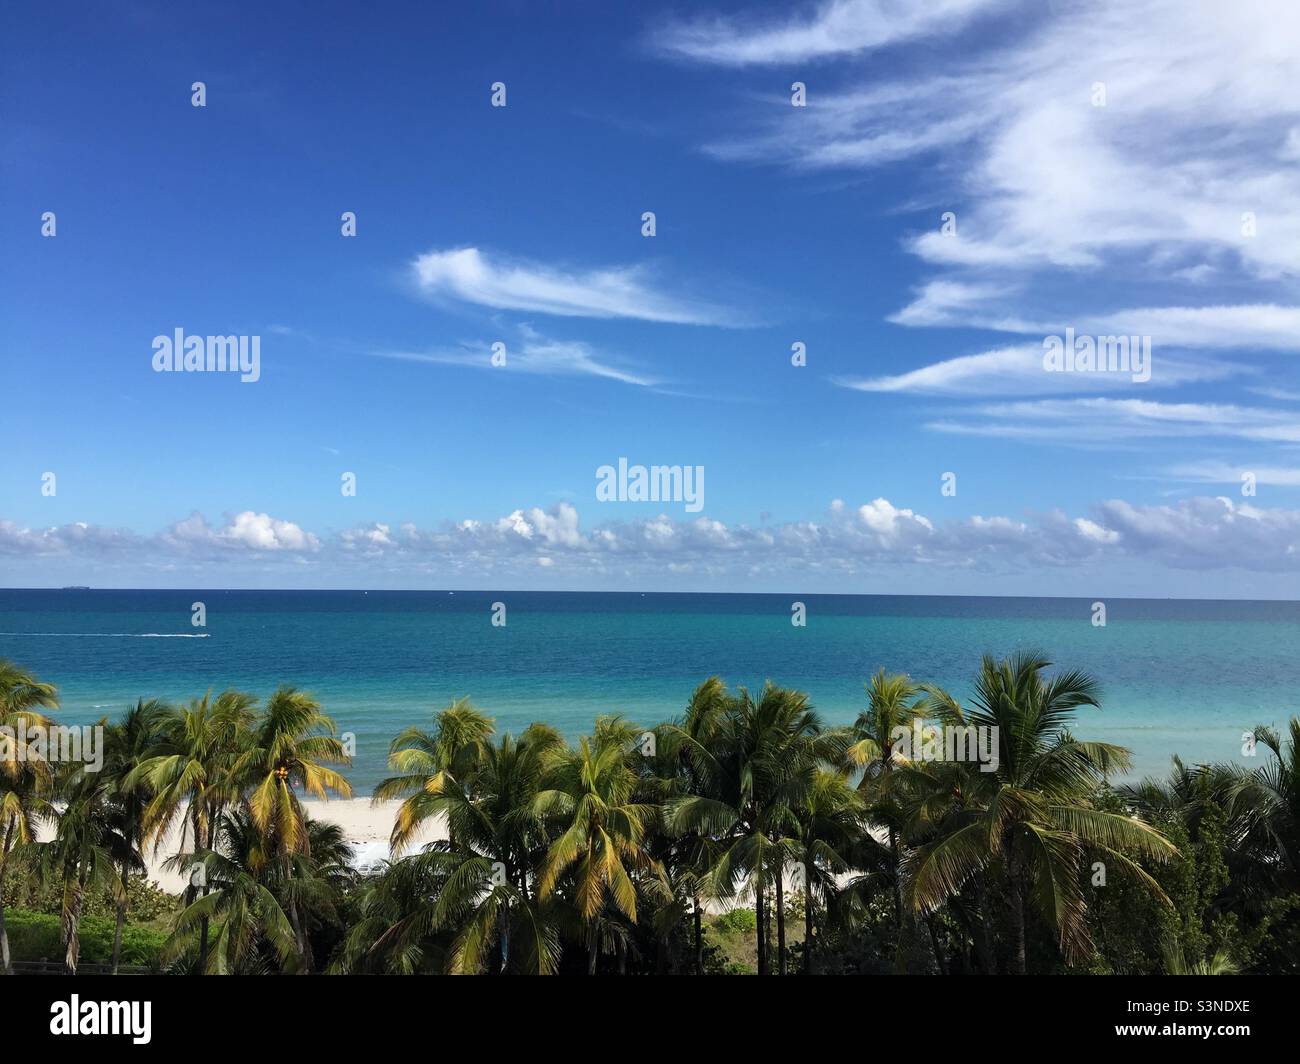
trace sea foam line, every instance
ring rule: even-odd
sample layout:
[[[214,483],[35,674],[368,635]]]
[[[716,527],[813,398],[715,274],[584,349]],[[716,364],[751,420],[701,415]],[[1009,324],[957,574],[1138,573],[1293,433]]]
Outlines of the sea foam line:
[[[0,632],[0,636],[5,637],[30,636],[37,637],[78,637],[89,638],[93,637],[112,638],[209,638],[209,633],[190,634],[186,633],[80,633]]]

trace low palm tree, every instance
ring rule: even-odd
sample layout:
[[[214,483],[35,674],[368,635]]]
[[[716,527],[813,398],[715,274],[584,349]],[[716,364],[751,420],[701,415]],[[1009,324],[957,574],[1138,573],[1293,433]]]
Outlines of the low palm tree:
[[[244,803],[257,830],[274,842],[277,857],[286,875],[295,854],[311,855],[306,815],[296,792],[298,788],[320,799],[327,799],[331,791],[346,799],[352,794],[348,780],[329,765],[351,763],[333,721],[314,698],[289,686],[282,686],[271,697],[253,726],[230,773],[244,795]],[[310,940],[305,931],[300,908],[291,894],[286,908],[296,937],[303,973],[310,973],[314,966]]]
[[[187,850],[186,835],[192,835],[192,850],[200,855],[210,851],[214,827],[225,810],[239,797],[240,787],[233,770],[248,741],[256,698],[229,689],[212,700],[211,691],[183,708],[170,708],[164,712],[154,751],[121,778],[120,789],[131,794],[142,788],[150,795],[141,820],[143,842],[152,843],[155,853],[179,818],[182,828],[177,847]],[[199,972],[207,968],[207,937],[205,924],[201,933]],[[196,892],[192,877],[185,894],[186,905],[193,902]]]
[[[123,929],[127,912],[131,873],[143,867],[145,811],[150,797],[147,786],[136,770],[154,755],[155,747],[172,715],[171,707],[159,700],[139,701],[105,732],[105,762],[101,771],[115,795],[112,805],[113,829],[122,840],[127,852],[119,863],[120,893],[116,907],[116,922],[111,961],[113,974],[117,974],[120,960]],[[126,780],[134,775],[134,785],[127,787]]]
[[[1262,746],[1272,757],[1267,763],[1253,769],[1229,768],[1226,788],[1228,811],[1241,824],[1239,845],[1243,853],[1271,872],[1274,879],[1291,890],[1300,890],[1300,716],[1290,718],[1286,740],[1272,727],[1260,726],[1253,730],[1257,748]]]
[[[637,775],[629,761],[630,750],[639,732],[613,717],[597,721],[595,736],[581,738],[576,749],[556,751],[551,757],[543,788],[536,799],[537,814],[558,821],[562,830],[548,850],[539,871],[538,894],[543,901],[554,894],[563,876],[571,872],[570,897],[585,927],[588,974],[595,974],[599,952],[598,929],[607,904],[633,924],[637,920],[636,889],[632,877],[637,873],[662,874],[645,849],[647,831],[655,816],[654,806],[636,801]]]
[[[447,818],[448,839],[428,844],[422,852],[393,861],[364,894],[362,922],[348,936],[340,966],[343,970],[422,971],[442,969],[457,975],[487,971],[550,974],[558,969],[565,912],[559,899],[540,897],[536,875],[547,848],[545,825],[536,807],[541,783],[553,751],[564,746],[559,734],[545,725],[533,725],[517,738],[505,733],[496,743],[483,743],[473,772],[448,774],[439,787],[436,811]]]
[[[219,975],[262,970],[268,959],[282,970],[293,970],[300,963],[302,953],[299,937],[275,888],[282,884],[274,839],[268,838],[245,809],[237,809],[219,816],[212,833],[212,847],[203,853],[181,855],[179,863],[187,866],[196,860],[202,864],[207,891],[189,904],[177,917],[161,952],[164,960],[175,960],[198,947],[201,974]]]
[[[1159,831],[1133,816],[1098,810],[1090,796],[1111,772],[1129,768],[1129,754],[1123,747],[1074,739],[1067,727],[1078,707],[1099,705],[1096,681],[1076,669],[1048,678],[1049,661],[1036,653],[1021,653],[1005,661],[984,657],[969,710],[938,689],[931,689],[929,707],[946,725],[971,725],[992,729],[998,745],[998,766],[992,773],[965,765],[964,790],[941,815],[931,815],[934,838],[915,850],[907,870],[907,898],[915,912],[926,914],[958,894],[964,883],[996,866],[1007,883],[1014,969],[1020,975],[1026,972],[1025,927],[1027,905],[1032,904],[1057,934],[1059,947],[1068,962],[1079,962],[1092,952],[1080,875],[1087,853],[1126,869],[1158,899],[1169,904],[1161,887],[1130,855],[1165,861],[1178,853]],[[942,787],[950,786],[943,774],[934,776]]]
[[[445,806],[445,790],[459,781],[467,780],[479,763],[493,730],[493,720],[474,709],[468,698],[455,700],[435,716],[435,730],[431,733],[416,726],[405,729],[391,743],[388,763],[397,775],[384,779],[374,790],[375,802],[402,798],[390,839],[393,855],[400,855],[427,820],[440,814]]]

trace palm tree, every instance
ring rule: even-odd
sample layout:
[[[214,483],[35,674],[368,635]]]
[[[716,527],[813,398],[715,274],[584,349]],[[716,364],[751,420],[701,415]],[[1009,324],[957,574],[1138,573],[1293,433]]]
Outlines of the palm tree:
[[[555,892],[562,876],[572,870],[571,898],[585,927],[589,974],[595,974],[599,951],[598,928],[607,903],[634,924],[637,917],[636,890],[631,876],[637,872],[660,873],[645,847],[647,831],[655,814],[654,806],[634,801],[638,778],[629,760],[629,751],[639,730],[628,727],[616,717],[598,720],[594,737],[581,737],[577,749],[552,753],[543,789],[538,795],[535,809],[544,817],[553,817],[563,825],[562,833],[549,847],[539,873],[539,897],[544,901]]]
[[[491,963],[498,972],[552,973],[558,968],[563,907],[556,898],[544,898],[538,888],[538,872],[550,842],[536,804],[544,773],[563,742],[555,728],[532,724],[516,739],[508,733],[484,749],[471,783],[456,778],[448,781],[440,808],[447,818],[448,842],[429,845],[422,854],[397,863],[419,862],[419,872],[442,880],[438,896],[416,919],[394,929],[406,941],[443,930],[455,931],[447,958],[447,971],[453,973],[483,972]]]
[[[1260,726],[1253,730],[1257,745],[1265,748],[1273,757],[1268,763],[1250,771],[1236,766],[1227,769],[1227,801],[1229,812],[1242,823],[1240,846],[1244,854],[1271,872],[1273,878],[1293,890],[1300,889],[1300,717],[1292,716],[1289,722],[1289,735],[1285,741],[1272,727]]]
[[[116,922],[111,964],[114,975],[118,973],[122,936],[127,909],[131,871],[143,865],[145,811],[149,798],[146,785],[137,775],[133,787],[125,783],[145,761],[154,756],[155,746],[173,713],[172,708],[159,700],[139,701],[105,732],[105,761],[102,772],[115,793],[112,808],[114,819],[113,828],[131,854],[120,861],[121,892],[116,909]]]
[[[1124,747],[1076,740],[1066,728],[1078,706],[1098,706],[1098,685],[1076,669],[1048,679],[1043,675],[1051,663],[1036,653],[1021,653],[1004,661],[984,657],[969,711],[939,689],[930,689],[929,706],[944,724],[990,728],[999,748],[997,771],[981,772],[966,764],[961,793],[951,795],[943,812],[936,811],[935,792],[920,797],[935,837],[913,852],[907,878],[908,902],[915,912],[927,914],[958,893],[966,882],[997,866],[1005,878],[1009,894],[1014,969],[1020,975],[1026,972],[1025,931],[1026,905],[1032,903],[1057,934],[1060,948],[1068,963],[1082,960],[1092,949],[1080,879],[1086,853],[1093,853],[1128,870],[1158,899],[1169,904],[1160,886],[1128,854],[1161,861],[1177,855],[1175,847],[1151,826],[1132,816],[1102,811],[1090,800],[1093,791],[1111,772],[1128,768],[1129,756]],[[935,773],[932,778],[944,789],[952,786],[946,775]]]
[[[921,691],[905,674],[889,674],[881,667],[867,686],[868,705],[853,724],[853,744],[849,750],[849,763],[863,769],[858,788],[870,805],[872,818],[886,825],[891,856],[895,920],[901,942],[904,932],[904,919],[900,879],[899,826],[901,815],[893,785],[895,767],[904,760],[896,748],[899,731],[909,732],[921,714],[918,702]]]
[[[1162,958],[1166,975],[1181,975],[1214,976],[1239,974],[1240,968],[1227,947],[1220,947],[1207,957],[1189,963],[1182,947],[1174,936],[1165,941],[1162,947]]]
[[[694,974],[703,974],[703,903],[708,884],[708,872],[714,863],[713,839],[705,832],[672,827],[669,814],[684,796],[717,797],[713,787],[715,781],[716,743],[732,699],[721,679],[715,675],[702,682],[691,695],[683,719],[671,721],[655,729],[655,757],[645,765],[648,773],[659,781],[656,802],[660,807],[659,826],[667,852],[659,856],[674,895],[678,887],[689,892],[691,907]],[[661,915],[665,923],[671,920],[670,910]]]
[[[351,763],[333,722],[313,697],[284,685],[270,697],[230,773],[246,794],[244,801],[257,830],[275,842],[277,857],[286,871],[295,853],[310,854],[310,836],[307,830],[307,817],[294,788],[326,800],[330,790],[345,798],[352,796],[349,782],[329,765]],[[304,930],[300,909],[290,895],[287,910],[298,945],[303,973],[309,973],[314,967],[310,941]]]
[[[833,768],[821,767],[816,770],[803,802],[797,810],[796,855],[803,879],[805,928],[804,939],[803,973],[810,976],[815,970],[815,952],[816,909],[819,898],[824,904],[837,889],[837,876],[848,871],[853,846],[863,833],[864,809],[860,794],[851,787],[843,773]]]
[[[284,886],[273,840],[259,828],[247,810],[237,809],[220,815],[213,827],[212,848],[201,854],[182,855],[179,861],[201,860],[209,890],[186,907],[178,916],[162,951],[163,958],[171,961],[190,951],[198,934],[200,972],[217,975],[259,970],[266,949],[280,969],[291,969],[302,960],[300,939],[275,888]],[[210,927],[212,934],[211,948],[205,943]]]
[[[116,874],[117,869],[126,866],[130,871],[143,870],[144,866],[138,854],[115,826],[121,822],[120,812],[114,808],[115,796],[111,780],[81,764],[71,764],[59,767],[58,790],[64,806],[57,816],[57,830],[53,842],[43,845],[45,874],[52,874],[62,889],[62,939],[65,949],[64,972],[70,975],[76,974],[80,944],[80,922],[88,889],[107,888],[120,906],[122,886]]]
[[[374,791],[375,802],[403,797],[393,828],[390,842],[394,855],[399,855],[428,819],[439,814],[445,805],[444,791],[458,780],[464,780],[475,770],[493,730],[493,720],[475,710],[467,697],[453,701],[435,717],[435,729],[432,734],[416,726],[404,729],[390,745],[389,767],[400,774],[381,781]]]
[[[767,890],[777,881],[777,940],[784,938],[783,871],[790,854],[789,837],[797,832],[797,811],[802,807],[817,763],[843,761],[847,745],[842,733],[825,733],[805,694],[766,683],[757,700],[747,689],[710,711],[709,725],[701,739],[682,733],[683,751],[704,782],[703,793],[686,795],[670,803],[665,815],[669,831],[674,834],[695,833],[709,840],[711,863],[703,882],[706,893],[713,898],[732,897],[746,880],[753,890],[756,904],[759,975],[769,974]]]
[[[11,963],[8,936],[5,922],[4,887],[10,856],[16,844],[29,842],[32,834],[33,817],[49,809],[41,797],[50,782],[49,766],[42,760],[34,760],[18,749],[18,731],[48,724],[48,720],[37,710],[58,708],[55,686],[37,680],[32,674],[5,659],[0,659],[0,727],[10,729],[0,734],[0,972],[11,974]]]
[[[214,826],[223,812],[240,794],[232,769],[246,744],[256,698],[230,689],[213,700],[210,692],[183,709],[169,709],[164,715],[153,754],[122,776],[121,790],[132,793],[143,786],[150,795],[141,820],[143,840],[157,848],[163,843],[179,816],[182,826],[178,849],[187,850],[186,835],[192,831],[193,851],[200,855],[210,850]],[[205,922],[201,935],[199,972],[207,968],[207,935]],[[192,878],[184,896],[187,905],[193,902],[196,892]]]

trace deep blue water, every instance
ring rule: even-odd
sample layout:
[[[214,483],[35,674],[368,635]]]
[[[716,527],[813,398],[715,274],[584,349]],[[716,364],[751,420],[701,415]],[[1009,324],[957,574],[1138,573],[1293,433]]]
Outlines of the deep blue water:
[[[1107,600],[1107,627],[1093,627],[1090,600],[806,595],[807,627],[790,625],[792,596],[760,595],[513,592],[0,590],[0,657],[12,658],[59,687],[66,723],[84,723],[118,711],[141,696],[181,701],[230,686],[265,696],[282,682],[311,690],[358,744],[352,780],[363,791],[382,776],[389,738],[405,725],[424,721],[454,697],[468,695],[507,731],[544,719],[575,737],[601,713],[620,712],[645,725],[680,713],[694,685],[713,673],[733,684],[760,685],[765,678],[806,690],[828,723],[850,722],[863,704],[863,683],[879,665],[944,685],[962,698],[982,653],[1007,654],[1019,648],[1041,649],[1059,664],[1087,669],[1103,682],[1103,707],[1080,714],[1076,734],[1123,743],[1134,751],[1139,773],[1163,772],[1173,752],[1193,761],[1238,759],[1241,731],[1300,712],[1300,602]],[[207,627],[191,627],[191,604],[206,605]],[[506,603],[506,626],[491,625],[492,602]]]

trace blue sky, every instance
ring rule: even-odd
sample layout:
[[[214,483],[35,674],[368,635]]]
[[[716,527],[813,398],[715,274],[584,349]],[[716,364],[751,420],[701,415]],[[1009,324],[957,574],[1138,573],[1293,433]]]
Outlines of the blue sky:
[[[427,5],[8,4],[0,37],[0,305],[7,395],[0,439],[0,583],[9,586],[516,587],[1271,597],[1300,595],[1300,24],[1291,3],[1060,2],[836,0],[802,5],[485,4],[466,12]],[[260,336],[261,378],[153,372],[151,340],[174,332]],[[704,512],[675,503],[597,503],[595,469],[623,456],[631,462],[705,468]],[[1152,378],[1043,371],[1043,339],[1065,332],[1150,336]],[[356,212],[357,236],[340,235],[342,212]],[[807,366],[790,365],[793,342],[807,344]],[[793,82],[807,85],[807,107],[791,106]],[[507,106],[491,107],[492,83],[505,83]],[[56,213],[57,236],[41,236],[44,211]],[[495,341],[506,344],[506,367],[488,362]],[[191,106],[193,82],[205,82],[206,107]],[[339,492],[342,473],[356,473],[356,496]],[[656,235],[642,236],[642,212],[656,213]]]

